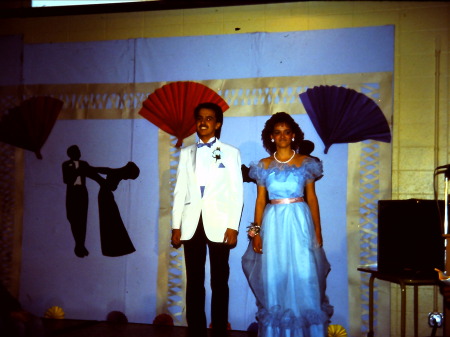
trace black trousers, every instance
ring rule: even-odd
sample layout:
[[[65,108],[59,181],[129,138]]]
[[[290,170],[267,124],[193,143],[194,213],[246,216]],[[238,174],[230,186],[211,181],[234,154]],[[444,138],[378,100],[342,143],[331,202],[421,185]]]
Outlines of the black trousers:
[[[223,243],[212,242],[207,239],[203,225],[201,216],[194,237],[189,240],[183,242],[186,268],[187,283],[186,296],[186,316],[189,329],[204,330],[207,325],[205,313],[205,268],[207,247],[209,251],[212,297],[211,304],[211,310],[212,328],[216,331],[226,331],[228,323],[228,314],[229,292],[228,282],[229,276],[229,262],[228,264],[230,250],[229,246]]]
[[[67,218],[71,226],[71,230],[75,241],[75,253],[81,257],[85,255],[85,242],[87,226],[87,218],[89,198],[86,186],[82,185],[76,185],[74,186],[68,186],[66,194],[66,210]]]

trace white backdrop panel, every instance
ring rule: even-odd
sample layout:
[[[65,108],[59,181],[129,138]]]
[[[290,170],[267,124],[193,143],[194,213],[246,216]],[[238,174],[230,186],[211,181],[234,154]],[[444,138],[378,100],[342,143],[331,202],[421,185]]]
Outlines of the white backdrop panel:
[[[278,33],[263,33],[142,39],[93,42],[42,44],[24,45],[24,84],[31,84],[123,83],[221,79],[281,76],[296,76],[393,71],[394,39],[394,26],[369,27]]]
[[[158,129],[146,120],[96,120],[58,121],[42,152],[44,159],[39,161],[32,153],[26,152],[25,179],[25,200],[21,286],[21,299],[24,306],[41,316],[50,305],[61,305],[69,318],[104,320],[109,311],[118,310],[128,313],[133,321],[148,322],[154,318],[155,294],[157,271],[157,246],[158,182],[157,142]],[[140,176],[135,180],[122,181],[114,195],[136,252],[128,256],[112,258],[101,255],[97,199],[99,187],[97,183],[87,179],[89,199],[86,246],[90,253],[88,257],[79,259],[73,254],[74,243],[65,211],[65,185],[62,179],[61,163],[68,159],[65,149],[74,144],[78,145],[82,154],[81,158],[94,166],[121,167],[132,160],[141,168]]]

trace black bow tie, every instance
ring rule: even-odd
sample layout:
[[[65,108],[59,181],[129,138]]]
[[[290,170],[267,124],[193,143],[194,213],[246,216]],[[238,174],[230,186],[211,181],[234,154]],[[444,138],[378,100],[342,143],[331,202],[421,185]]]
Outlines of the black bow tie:
[[[200,147],[207,146],[208,148],[212,148],[211,147],[216,141],[216,139],[214,139],[214,140],[208,143],[197,143],[197,148],[202,148]]]

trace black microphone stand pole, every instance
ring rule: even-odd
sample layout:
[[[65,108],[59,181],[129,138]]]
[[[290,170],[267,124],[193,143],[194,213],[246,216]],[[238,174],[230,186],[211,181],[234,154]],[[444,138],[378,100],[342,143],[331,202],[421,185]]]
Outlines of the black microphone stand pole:
[[[443,225],[444,229],[445,247],[445,267],[446,275],[449,275],[450,271],[450,246],[449,241],[450,235],[448,232],[448,182],[450,174],[450,166],[448,166],[445,171],[444,190],[444,221]],[[444,336],[450,336],[450,306],[444,300]],[[446,287],[447,285],[443,285]]]

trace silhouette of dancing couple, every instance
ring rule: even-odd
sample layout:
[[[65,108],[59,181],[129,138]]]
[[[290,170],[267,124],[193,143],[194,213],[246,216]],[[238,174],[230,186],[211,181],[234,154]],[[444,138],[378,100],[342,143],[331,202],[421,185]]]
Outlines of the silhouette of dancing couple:
[[[66,214],[71,226],[71,230],[75,241],[75,247],[74,251],[76,256],[82,258],[90,254],[85,246],[89,197],[85,182],[87,177],[95,181],[101,186],[98,195],[98,201],[101,245],[102,255],[114,257],[126,255],[134,252],[135,250],[121,217],[120,212],[114,198],[113,190],[114,192],[122,180],[135,179],[139,176],[140,171],[137,165],[133,162],[129,162],[124,166],[120,168],[94,167],[90,166],[86,161],[80,160],[81,153],[77,145],[72,145],[67,150],[67,155],[71,158],[62,164],[63,180],[67,186],[66,197]],[[106,179],[100,175],[106,175]]]

